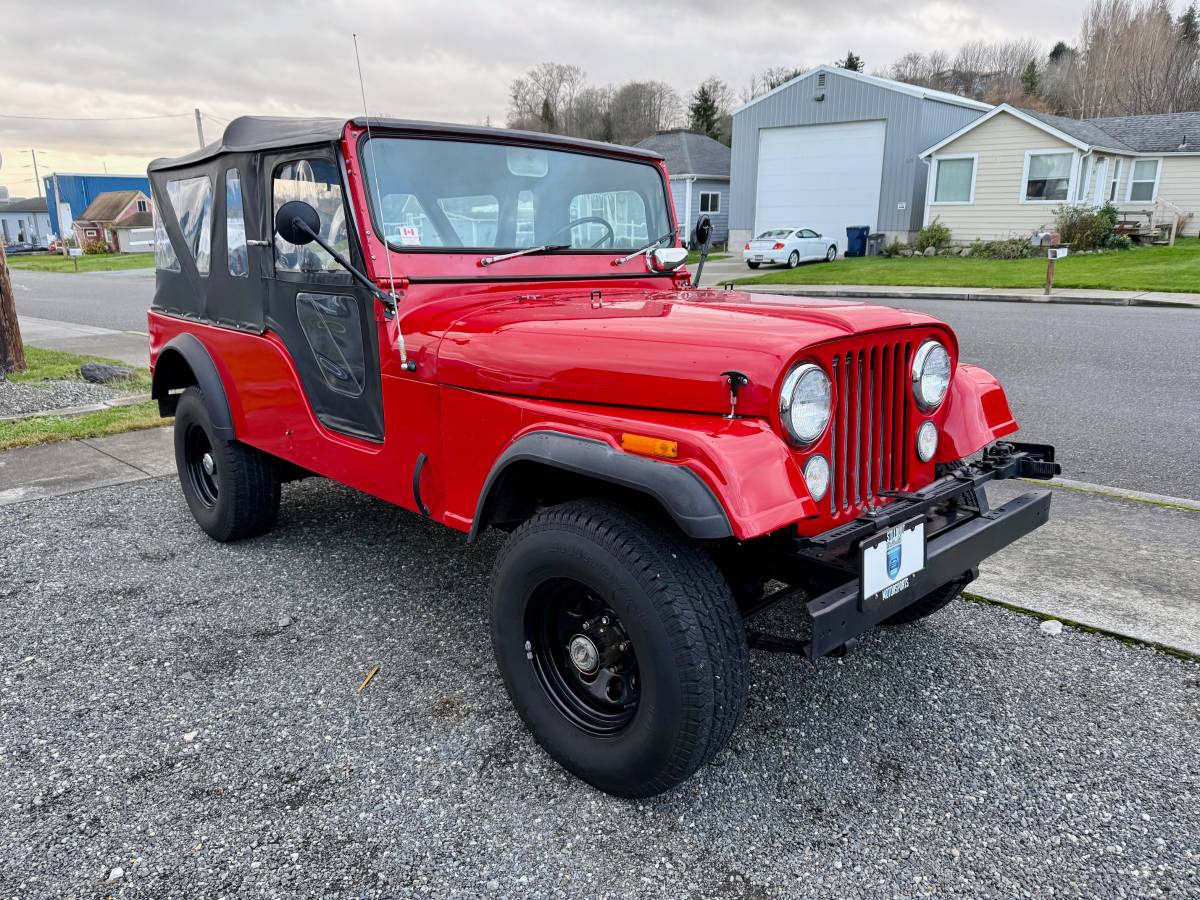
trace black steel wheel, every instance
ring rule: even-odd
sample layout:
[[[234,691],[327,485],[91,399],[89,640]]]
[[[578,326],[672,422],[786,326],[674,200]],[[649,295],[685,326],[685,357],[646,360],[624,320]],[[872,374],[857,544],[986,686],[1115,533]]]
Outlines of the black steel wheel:
[[[501,674],[516,710],[541,746],[566,769],[599,789],[625,797],[649,797],[679,784],[724,749],[744,710],[748,677],[748,654],[743,623],[730,589],[710,556],[671,525],[613,503],[589,499],[573,501],[540,511],[513,532],[496,558],[490,585],[493,646]]]
[[[269,530],[277,517],[281,491],[280,465],[274,457],[234,440],[223,440],[216,435],[199,386],[190,386],[180,396],[175,415],[175,450],[177,467],[184,497],[196,521],[209,536],[218,541],[231,541],[256,536]]]
[[[626,727],[635,715],[640,697],[636,654],[632,642],[615,612],[609,608],[586,586],[572,579],[551,579],[537,589],[529,605],[525,622],[528,649],[533,655],[534,668],[547,694],[564,715],[582,729],[596,735],[614,734]]]

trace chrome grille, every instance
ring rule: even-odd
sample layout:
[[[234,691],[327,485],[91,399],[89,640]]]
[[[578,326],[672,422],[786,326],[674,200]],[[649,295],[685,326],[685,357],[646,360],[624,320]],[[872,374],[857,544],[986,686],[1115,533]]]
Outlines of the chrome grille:
[[[912,341],[893,341],[836,353],[831,362],[835,405],[830,444],[832,470],[829,494],[830,513],[838,515],[878,504],[880,491],[905,490],[909,481],[909,464],[904,437],[910,432],[907,373],[911,364]]]

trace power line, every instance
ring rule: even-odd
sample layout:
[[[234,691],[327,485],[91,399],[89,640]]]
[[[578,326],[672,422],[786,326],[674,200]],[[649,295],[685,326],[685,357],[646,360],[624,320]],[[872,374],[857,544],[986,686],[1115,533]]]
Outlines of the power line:
[[[67,117],[22,115],[4,114],[0,113],[0,118],[26,120],[51,121],[92,121],[96,122],[107,121],[130,121],[187,117],[193,113],[140,116],[110,117]]]

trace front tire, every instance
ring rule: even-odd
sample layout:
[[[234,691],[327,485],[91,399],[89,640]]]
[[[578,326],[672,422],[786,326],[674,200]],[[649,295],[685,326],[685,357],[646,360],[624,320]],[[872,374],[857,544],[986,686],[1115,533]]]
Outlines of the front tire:
[[[214,540],[226,542],[257,536],[269,530],[274,523],[279,509],[281,481],[279,467],[275,458],[239,442],[223,440],[215,436],[201,390],[193,385],[184,390],[177,404],[174,431],[175,455],[182,488],[187,503],[197,523]]]
[[[746,706],[748,654],[743,623],[729,589],[711,557],[673,528],[612,503],[583,499],[548,508],[529,519],[512,534],[496,559],[491,579],[491,623],[495,656],[512,702],[536,740],[564,768],[599,789],[622,797],[650,797],[677,786],[724,749]]]

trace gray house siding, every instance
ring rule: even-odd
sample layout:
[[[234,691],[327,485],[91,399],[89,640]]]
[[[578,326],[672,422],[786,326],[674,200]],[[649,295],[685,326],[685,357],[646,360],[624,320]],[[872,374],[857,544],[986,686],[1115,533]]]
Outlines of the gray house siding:
[[[816,101],[819,69],[734,113],[731,170],[730,227],[737,239],[755,227],[760,131],[771,128],[877,120],[885,120],[885,138],[878,217],[875,226],[878,230],[905,235],[921,228],[927,165],[917,158],[922,150],[983,114],[983,111],[916,96],[825,71],[824,101]]]
[[[729,182],[721,179],[709,179],[698,177],[692,183],[691,209],[689,213],[685,213],[685,206],[687,195],[687,178],[671,179],[671,187],[677,220],[682,225],[686,226],[688,234],[685,240],[690,241],[690,233],[701,212],[700,207],[700,193],[718,193],[720,197],[720,211],[715,214],[709,214],[713,227],[712,243],[723,243],[727,241],[729,230]]]

